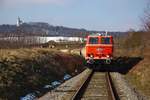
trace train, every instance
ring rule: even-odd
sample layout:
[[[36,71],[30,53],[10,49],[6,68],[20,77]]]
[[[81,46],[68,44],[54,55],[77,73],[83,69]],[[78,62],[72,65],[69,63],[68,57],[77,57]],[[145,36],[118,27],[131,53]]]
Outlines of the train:
[[[97,33],[99,34],[94,34],[87,36],[87,39],[85,47],[85,53],[86,51],[85,55],[86,63],[89,64],[111,64],[113,60],[113,53],[114,45],[113,36],[105,34],[106,35],[101,34]]]

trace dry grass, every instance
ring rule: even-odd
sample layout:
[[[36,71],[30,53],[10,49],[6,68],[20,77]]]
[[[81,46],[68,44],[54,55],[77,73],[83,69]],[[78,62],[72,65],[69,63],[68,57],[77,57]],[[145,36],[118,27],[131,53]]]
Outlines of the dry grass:
[[[142,94],[147,95],[145,96],[150,96],[150,83],[149,85],[150,81],[150,77],[149,79],[150,73],[150,61],[149,63],[150,58],[144,58],[142,61],[135,66],[134,67],[126,76],[126,78],[130,83],[131,84],[138,90],[142,92]]]
[[[46,84],[51,84],[49,83],[55,80],[61,80],[64,74],[67,73],[73,75],[78,74],[74,72],[76,68],[77,69],[79,73],[81,71],[85,68],[83,68],[83,63],[84,59],[77,55],[73,55],[65,53],[61,53],[57,51],[55,51],[48,49],[36,48],[32,48],[34,49],[20,49],[8,50],[8,49],[0,51],[0,99],[12,99],[10,98],[18,99],[18,97],[27,93],[32,90],[36,90],[42,87]]]
[[[130,38],[129,36],[121,45],[126,45],[121,47],[123,48],[119,48],[117,50],[116,48],[115,55],[120,56],[137,57],[141,57],[144,59],[137,64],[138,65],[133,66],[133,67],[126,76],[126,78],[132,86],[133,85],[137,90],[141,91],[141,93],[147,96],[150,96],[150,77],[149,79],[150,73],[150,51],[149,53],[150,49],[150,42],[149,37],[150,39],[150,33],[146,33],[138,32],[137,33],[133,33]]]

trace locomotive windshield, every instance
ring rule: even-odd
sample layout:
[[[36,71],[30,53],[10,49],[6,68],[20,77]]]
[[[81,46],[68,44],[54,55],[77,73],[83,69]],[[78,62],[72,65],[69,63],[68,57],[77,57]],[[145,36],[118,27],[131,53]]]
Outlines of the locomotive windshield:
[[[90,37],[89,40],[89,44],[98,44],[98,37]]]
[[[110,44],[110,38],[108,37],[102,37],[101,40],[101,44]]]

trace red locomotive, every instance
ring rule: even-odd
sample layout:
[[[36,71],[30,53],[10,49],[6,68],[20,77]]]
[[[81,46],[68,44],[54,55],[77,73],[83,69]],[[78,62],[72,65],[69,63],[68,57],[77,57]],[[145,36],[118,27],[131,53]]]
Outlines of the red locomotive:
[[[97,34],[93,35],[89,35],[87,38],[86,47],[86,52],[85,59],[88,61],[86,62],[92,64],[96,62],[101,63],[103,63],[110,64],[113,58],[113,38],[112,36],[104,35]]]

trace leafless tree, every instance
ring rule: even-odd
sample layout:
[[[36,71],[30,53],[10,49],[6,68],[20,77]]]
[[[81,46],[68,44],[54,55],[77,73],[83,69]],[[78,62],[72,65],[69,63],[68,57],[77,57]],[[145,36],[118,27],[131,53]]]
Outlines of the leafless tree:
[[[144,12],[144,17],[142,19],[144,24],[144,28],[146,31],[150,31],[150,2],[148,2],[147,6]]]

